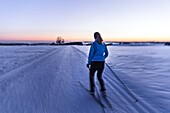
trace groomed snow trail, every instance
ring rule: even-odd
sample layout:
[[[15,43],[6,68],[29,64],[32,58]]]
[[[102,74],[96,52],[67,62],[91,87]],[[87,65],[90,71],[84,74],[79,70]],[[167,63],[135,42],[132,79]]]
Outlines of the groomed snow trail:
[[[37,59],[35,59],[31,62],[22,66],[17,69],[13,70],[10,72],[5,74],[1,77],[0,86],[0,113],[102,113],[102,109],[100,105],[85,91],[80,87],[77,81],[86,81],[82,83],[88,84],[88,72],[86,69],[84,60],[80,57],[78,52],[75,52],[73,48],[69,46],[57,48],[53,51]]]
[[[83,56],[86,57],[82,52],[77,50],[74,46],[64,46],[62,47],[56,47],[56,50],[51,51],[33,60],[29,63],[7,73],[3,74],[0,79],[0,113],[103,113],[101,106],[83,89],[82,89],[78,83],[79,80],[89,89],[89,73],[86,67],[87,60],[86,62]],[[133,113],[156,112],[152,108],[148,107],[146,103],[140,102],[135,104],[133,99],[127,93],[119,82],[112,75],[110,70],[106,66],[104,73],[108,95],[109,95],[109,99],[115,110],[104,109],[106,113]],[[105,105],[107,104],[102,100]]]

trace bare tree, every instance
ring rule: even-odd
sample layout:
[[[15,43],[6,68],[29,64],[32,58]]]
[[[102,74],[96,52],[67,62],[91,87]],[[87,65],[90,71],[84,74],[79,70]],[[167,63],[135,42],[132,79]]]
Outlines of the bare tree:
[[[56,43],[59,44],[65,43],[64,42],[64,38],[63,40],[61,36],[60,36],[58,37],[57,38]]]
[[[64,43],[64,39],[62,39],[62,43]]]

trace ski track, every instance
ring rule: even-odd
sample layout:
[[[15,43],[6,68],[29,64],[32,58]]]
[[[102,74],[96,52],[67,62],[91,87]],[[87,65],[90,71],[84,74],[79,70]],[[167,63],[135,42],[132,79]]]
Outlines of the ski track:
[[[78,52],[75,52],[74,48],[68,46],[63,47],[56,47],[56,50],[52,51],[29,63],[21,66],[16,69],[4,74],[0,78],[0,113],[95,113],[103,113],[101,106],[85,91],[80,87],[77,81],[83,81],[84,84],[89,84],[88,72],[85,66],[86,62],[82,59],[80,59]]]
[[[144,100],[140,100],[140,98],[131,91],[139,101],[140,102],[135,103],[135,101],[128,93],[123,86],[113,74],[110,69],[106,66],[105,65],[104,76],[105,81],[108,97],[109,95],[109,101],[110,99],[112,106],[113,104],[114,110],[112,111],[108,111],[107,109],[107,112],[111,112],[124,113],[156,113],[159,111],[155,111],[155,109],[147,106],[152,106],[147,104]],[[80,50],[76,47],[74,47],[80,54],[85,60],[87,63],[87,54]],[[119,72],[119,74],[124,74],[120,72]],[[103,100],[102,100],[103,102],[105,101]]]
[[[0,113],[103,113],[102,107],[85,91],[80,86],[77,81],[81,81],[89,89],[89,71],[86,67],[87,60],[87,54],[80,50],[74,46],[63,46],[61,47],[56,47],[56,49],[52,51],[50,50],[45,54],[41,55],[39,58],[35,59],[28,63],[6,73],[0,76]],[[112,73],[106,65],[104,72],[104,77],[106,85],[108,98],[113,106],[114,110],[110,110],[107,105],[103,98],[101,98],[103,103],[108,107],[103,111],[106,113],[157,113],[153,108],[148,107],[147,103],[139,97],[132,91],[131,92],[139,99],[139,103],[134,103],[135,100],[130,96],[123,86]],[[116,73],[121,74],[123,73],[117,72]]]
[[[12,76],[14,72],[15,74],[16,70],[19,71],[30,66],[31,65],[32,65],[36,62],[42,60],[50,55],[54,54],[57,50],[51,50],[45,53],[40,56],[39,57],[39,58],[34,59],[30,59],[33,61],[31,61],[28,63],[27,63],[24,65],[19,66],[11,70],[6,73],[1,75],[0,78],[0,82],[11,77],[14,77]]]

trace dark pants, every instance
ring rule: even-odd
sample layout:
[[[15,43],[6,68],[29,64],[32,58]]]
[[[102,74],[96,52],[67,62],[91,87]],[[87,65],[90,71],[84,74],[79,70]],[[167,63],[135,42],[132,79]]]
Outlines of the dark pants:
[[[102,74],[104,67],[104,62],[100,61],[93,61],[91,62],[90,75],[90,84],[91,92],[94,92],[94,86],[95,88],[94,81],[94,75],[97,70],[97,77],[101,86],[101,91],[105,91],[106,90],[104,84],[104,82],[102,78]]]

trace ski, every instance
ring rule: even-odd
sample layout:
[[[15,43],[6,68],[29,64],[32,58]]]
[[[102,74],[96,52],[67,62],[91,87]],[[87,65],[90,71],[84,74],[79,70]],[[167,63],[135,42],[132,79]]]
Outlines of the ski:
[[[96,98],[96,96],[91,94],[89,90],[79,81],[78,82],[83,89],[85,89],[85,91],[87,91],[99,104],[103,107],[101,108],[106,108],[106,107],[100,100]]]
[[[103,97],[109,107],[109,109],[113,110],[113,106],[112,105],[108,99],[106,92],[105,94],[102,94]],[[96,84],[98,85],[99,88],[101,86],[99,84],[96,80]]]
[[[107,95],[103,95],[103,97],[105,100],[110,109],[114,110],[112,109],[114,109],[112,105],[109,100],[108,101]]]

